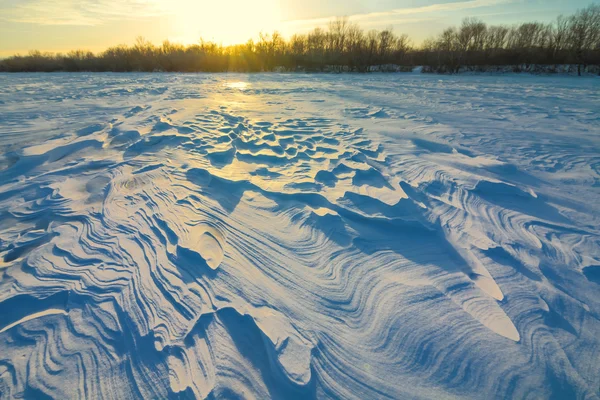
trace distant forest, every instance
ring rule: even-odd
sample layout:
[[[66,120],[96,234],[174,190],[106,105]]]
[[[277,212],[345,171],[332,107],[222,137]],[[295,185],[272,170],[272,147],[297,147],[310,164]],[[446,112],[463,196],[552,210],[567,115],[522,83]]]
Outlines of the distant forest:
[[[119,45],[98,54],[81,50],[72,51],[66,54],[57,54],[34,51],[25,56],[17,55],[0,61],[0,72],[104,71],[123,72],[135,71],[144,72],[227,72],[298,71],[346,71],[355,72],[412,70],[413,66],[423,66],[426,71],[448,73],[457,72],[461,69],[482,70],[489,66],[515,66],[515,71],[521,65],[576,65],[579,74],[589,66],[600,66],[600,5],[593,4],[569,16],[560,16],[552,23],[531,22],[513,26],[489,25],[478,19],[466,18],[461,26],[449,28],[418,46],[413,46],[408,35],[396,35],[391,29],[365,31],[344,17],[330,22],[328,29],[317,28],[307,34],[297,34],[286,40],[279,33],[261,34],[258,41],[251,40],[241,45],[225,46],[202,40],[197,44],[187,46],[166,41],[158,47],[140,37],[133,46]]]

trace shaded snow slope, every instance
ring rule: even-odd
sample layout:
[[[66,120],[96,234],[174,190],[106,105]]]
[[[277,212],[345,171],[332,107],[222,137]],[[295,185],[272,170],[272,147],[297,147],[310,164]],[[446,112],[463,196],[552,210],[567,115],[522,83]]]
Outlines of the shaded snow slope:
[[[520,76],[504,77],[393,75],[306,75],[53,74],[49,75],[0,75],[0,278],[0,397],[53,398],[358,398],[599,398],[600,388],[600,80]]]

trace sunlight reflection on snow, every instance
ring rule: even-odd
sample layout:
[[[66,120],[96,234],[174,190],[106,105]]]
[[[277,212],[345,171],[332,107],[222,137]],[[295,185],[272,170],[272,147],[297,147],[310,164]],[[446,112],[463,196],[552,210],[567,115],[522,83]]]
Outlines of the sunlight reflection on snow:
[[[237,81],[235,82],[229,82],[225,83],[225,86],[232,89],[237,89],[243,91],[247,89],[249,84],[247,83],[249,82]]]

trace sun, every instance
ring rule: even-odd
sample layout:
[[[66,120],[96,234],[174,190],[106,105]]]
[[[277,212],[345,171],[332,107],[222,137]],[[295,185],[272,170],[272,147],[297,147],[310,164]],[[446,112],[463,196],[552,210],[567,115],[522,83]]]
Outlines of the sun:
[[[176,0],[169,3],[174,17],[173,30],[179,41],[186,43],[197,43],[201,38],[226,45],[245,43],[248,39],[257,37],[260,32],[270,33],[281,28],[281,12],[279,0],[214,0],[210,1]]]

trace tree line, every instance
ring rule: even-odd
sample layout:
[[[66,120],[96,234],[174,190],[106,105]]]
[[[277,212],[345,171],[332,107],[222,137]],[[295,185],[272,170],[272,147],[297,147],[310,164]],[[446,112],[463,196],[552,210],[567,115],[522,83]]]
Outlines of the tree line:
[[[579,74],[590,65],[600,66],[600,5],[593,4],[569,16],[561,16],[551,23],[530,22],[512,26],[490,25],[476,18],[466,18],[460,26],[446,29],[438,35],[426,40],[419,46],[413,46],[408,36],[403,34],[397,35],[390,29],[365,31],[345,17],[331,21],[327,29],[317,28],[306,34],[297,34],[286,40],[280,33],[261,34],[257,41],[251,40],[241,45],[223,46],[216,43],[202,40],[197,44],[187,46],[166,41],[157,47],[139,36],[134,46],[118,45],[98,54],[87,51],[78,50],[63,54],[43,53],[35,50],[24,56],[16,55],[0,61],[0,71],[11,72],[98,71],[128,72],[132,71],[201,72],[322,71],[340,71],[367,72],[375,70],[411,70],[413,66],[424,66],[430,72],[458,72],[460,68],[476,69],[491,66],[543,65],[576,64]]]

